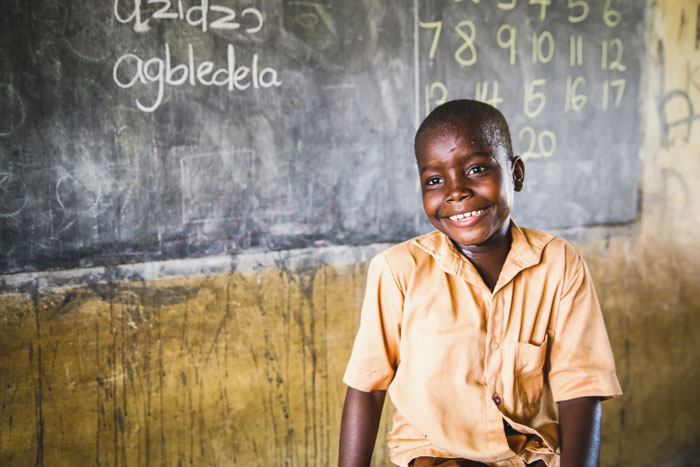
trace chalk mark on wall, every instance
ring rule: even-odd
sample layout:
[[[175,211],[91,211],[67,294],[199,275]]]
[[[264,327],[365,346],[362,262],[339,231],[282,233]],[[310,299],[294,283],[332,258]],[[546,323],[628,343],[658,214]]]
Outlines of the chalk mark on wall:
[[[28,196],[26,184],[20,177],[10,172],[0,172],[0,200],[3,200],[0,204],[0,217],[13,217],[20,213],[26,207],[28,200]]]
[[[56,184],[56,198],[63,211],[73,211],[95,215],[98,211],[98,206],[102,197],[101,193],[92,189],[71,173],[68,173],[59,178]],[[80,206],[80,203],[84,205],[76,210],[75,205]],[[72,195],[77,199],[69,199]]]
[[[311,9],[311,11],[300,13],[293,19],[295,23],[306,29],[310,29],[316,26],[321,20],[334,37],[338,37],[338,32],[336,24],[332,17],[327,10],[326,6],[319,3],[306,1],[297,1],[292,3],[289,5],[304,7]]]
[[[113,54],[109,49],[108,45],[110,40],[109,33],[105,25],[91,18],[88,23],[69,37],[64,34],[64,39],[69,49],[81,59],[92,62],[103,62]]]
[[[184,157],[180,158],[182,202],[182,224],[229,220],[240,220],[241,216],[236,214],[235,204],[237,197],[233,195],[239,191],[244,191],[250,188],[248,184],[255,179],[255,150],[243,148],[223,153],[207,153]]]
[[[700,46],[700,2],[698,5],[696,17],[696,35],[695,48],[697,51]]]
[[[32,5],[31,12],[32,19],[46,23],[64,23],[68,18],[68,10],[66,6],[60,2],[55,0],[51,1],[44,1],[38,5]]]
[[[691,68],[688,64],[688,69],[687,85],[685,90],[678,88],[666,91],[665,78],[664,74],[665,66],[664,45],[660,39],[657,44],[657,49],[659,64],[659,80],[661,93],[657,100],[657,108],[660,120],[661,129],[660,133],[661,145],[667,148],[671,143],[671,131],[678,126],[685,127],[685,131],[683,135],[683,143],[689,143],[693,127],[693,123],[700,119],[700,114],[695,113],[695,107],[690,95],[691,86],[699,87],[698,83],[693,79],[693,75],[698,67]],[[681,115],[676,118],[669,117],[667,110],[672,110],[671,115]]]
[[[24,124],[25,118],[25,111],[23,102],[19,93],[10,83],[8,85],[0,87],[0,100],[4,118],[0,122],[0,137],[4,136],[8,136],[12,134],[20,127]]]
[[[684,219],[688,211],[690,198],[689,188],[683,176],[677,170],[670,168],[663,168],[660,173],[662,204],[663,208],[662,213],[665,219],[681,220]],[[673,192],[679,194],[679,196],[673,196]]]

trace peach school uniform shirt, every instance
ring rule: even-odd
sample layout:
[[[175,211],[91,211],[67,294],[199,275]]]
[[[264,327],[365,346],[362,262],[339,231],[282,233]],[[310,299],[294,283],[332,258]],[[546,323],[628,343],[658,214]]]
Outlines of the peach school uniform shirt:
[[[556,402],[586,396],[613,397],[621,394],[609,341],[590,274],[582,258],[568,242],[551,234],[520,228],[511,220],[512,246],[492,293],[484,283],[476,269],[443,232],[437,231],[403,242],[374,257],[370,263],[359,329],[343,380],[348,386],[365,392],[387,388],[395,409],[392,431],[386,436],[392,462],[403,467],[419,456],[466,458],[496,466],[521,466],[541,459],[550,467],[560,465]],[[504,420],[519,433],[505,437]]]

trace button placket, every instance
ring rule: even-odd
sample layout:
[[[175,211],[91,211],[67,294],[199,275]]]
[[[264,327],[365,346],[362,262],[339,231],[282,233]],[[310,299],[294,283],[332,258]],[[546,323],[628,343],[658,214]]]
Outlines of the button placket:
[[[491,375],[495,375],[497,370],[500,365],[500,353],[496,351],[500,348],[500,346],[502,323],[502,313],[498,306],[499,300],[495,295],[491,300],[489,310],[486,338],[488,345],[486,361],[488,362],[485,369]]]
[[[496,406],[500,408],[503,403],[502,395],[503,387],[500,376],[500,369],[502,365],[502,358],[500,350],[500,333],[502,321],[502,313],[499,307],[499,293],[490,296],[486,335],[485,350],[486,351],[484,372],[486,381],[492,392],[492,399]]]

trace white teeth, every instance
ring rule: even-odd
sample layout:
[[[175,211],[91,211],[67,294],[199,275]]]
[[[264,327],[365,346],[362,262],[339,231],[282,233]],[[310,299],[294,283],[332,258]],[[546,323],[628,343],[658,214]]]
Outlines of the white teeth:
[[[449,220],[450,219],[454,221],[462,220],[462,219],[476,216],[480,215],[483,211],[484,210],[475,210],[477,211],[465,212],[467,213],[457,214],[449,217]]]

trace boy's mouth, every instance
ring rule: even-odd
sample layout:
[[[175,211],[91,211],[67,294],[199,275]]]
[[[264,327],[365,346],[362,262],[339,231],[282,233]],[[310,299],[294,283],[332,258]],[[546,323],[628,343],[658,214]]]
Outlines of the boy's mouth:
[[[448,217],[450,220],[455,221],[459,221],[467,219],[478,216],[484,212],[484,208],[479,210],[471,211],[457,214]]]

